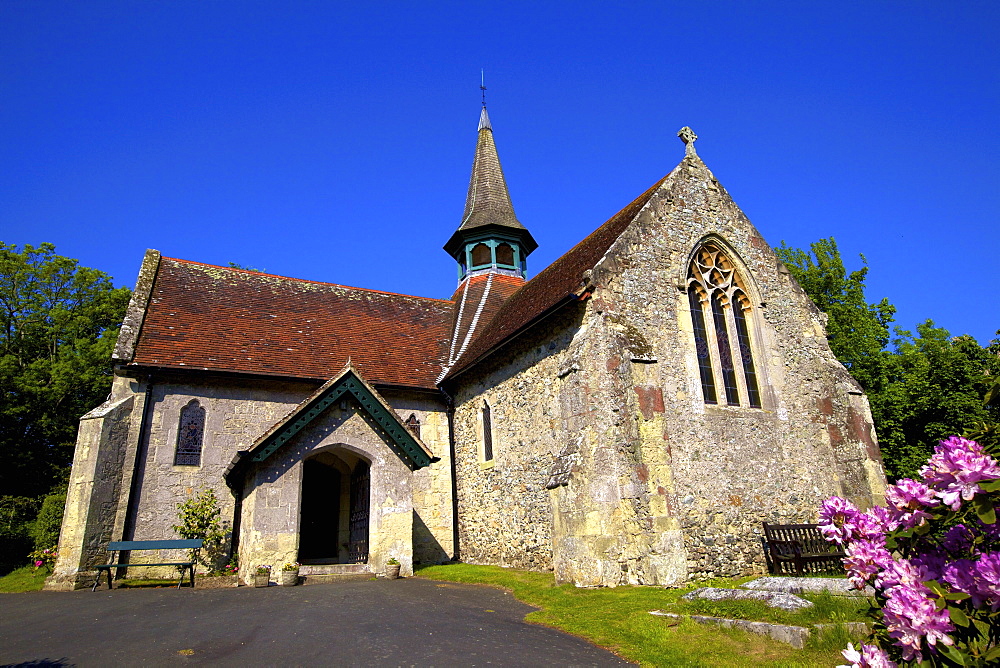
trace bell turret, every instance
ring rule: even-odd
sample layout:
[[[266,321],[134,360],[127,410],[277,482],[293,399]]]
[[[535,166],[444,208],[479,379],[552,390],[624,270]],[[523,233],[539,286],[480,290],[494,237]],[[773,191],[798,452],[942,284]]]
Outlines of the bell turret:
[[[455,258],[459,267],[459,283],[471,276],[493,273],[526,278],[526,258],[538,246],[531,234],[516,218],[495,145],[490,120],[484,104],[480,117],[477,143],[465,209],[461,224],[445,245],[443,249]]]

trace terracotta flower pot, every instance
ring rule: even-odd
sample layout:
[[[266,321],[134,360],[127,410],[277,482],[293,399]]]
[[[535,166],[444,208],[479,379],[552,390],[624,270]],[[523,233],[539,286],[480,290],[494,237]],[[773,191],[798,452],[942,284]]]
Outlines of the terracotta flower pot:
[[[290,571],[282,570],[280,577],[280,586],[294,586],[298,584],[299,574],[299,570]]]
[[[385,567],[385,577],[388,579],[396,579],[399,577],[400,569],[400,564],[387,564]]]

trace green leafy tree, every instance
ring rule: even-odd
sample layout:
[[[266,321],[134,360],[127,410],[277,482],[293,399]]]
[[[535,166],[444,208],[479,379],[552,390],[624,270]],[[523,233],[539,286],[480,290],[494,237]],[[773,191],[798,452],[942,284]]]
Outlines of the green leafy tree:
[[[1000,406],[984,402],[982,397],[988,393],[992,380],[1000,374],[1000,342],[996,341],[984,349],[972,336],[951,337],[947,330],[937,327],[929,320],[917,327],[916,336],[907,331],[899,330],[885,388],[870,397],[888,475],[893,478],[913,477],[932,452],[936,442],[953,434],[968,432],[985,423],[995,423],[1000,415]]]
[[[984,404],[982,399],[1000,376],[1000,341],[984,349],[970,336],[951,337],[946,330],[935,327],[930,320],[917,327],[917,335],[897,329],[891,348],[889,329],[896,309],[885,299],[873,304],[865,298],[865,280],[868,268],[863,255],[861,269],[848,273],[833,238],[812,243],[808,252],[783,245],[775,251],[819,309],[828,315],[827,329],[831,350],[866,390],[869,398],[888,478],[912,477],[931,454],[935,443],[953,434],[967,432],[985,423],[996,424],[1000,410],[995,401]]]
[[[198,494],[178,505],[178,524],[171,526],[182,539],[204,539],[204,548],[199,554],[192,550],[192,558],[196,559],[203,565],[208,567],[214,572],[226,564],[226,551],[229,534],[225,523],[220,520],[221,512],[218,500],[212,489],[203,488]]]
[[[865,294],[865,281],[868,271],[867,261],[861,255],[862,268],[848,274],[835,241],[832,237],[811,244],[809,252],[789,247],[783,241],[776,253],[819,309],[829,316],[826,328],[832,352],[868,392],[878,391],[885,383],[889,354],[885,349],[890,340],[890,326],[896,309],[884,298],[877,303],[868,303]]]
[[[105,400],[112,382],[110,357],[130,295],[128,288],[114,288],[110,277],[98,270],[79,266],[78,261],[57,255],[52,244],[19,247],[0,242],[0,433],[0,490],[9,496],[41,496],[63,479],[71,460],[79,417]]]

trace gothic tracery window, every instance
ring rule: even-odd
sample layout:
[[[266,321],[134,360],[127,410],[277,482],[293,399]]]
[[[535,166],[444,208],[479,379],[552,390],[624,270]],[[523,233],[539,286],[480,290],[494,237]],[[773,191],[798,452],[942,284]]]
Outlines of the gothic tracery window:
[[[708,240],[698,249],[689,267],[687,282],[688,295],[702,390],[705,404],[717,404],[722,400],[730,406],[761,407],[761,398],[754,359],[750,325],[752,321],[751,304],[743,281],[731,260],[718,244]]]
[[[199,466],[203,442],[205,418],[205,409],[201,407],[198,401],[193,399],[181,409],[174,461],[174,465],[191,466]]]

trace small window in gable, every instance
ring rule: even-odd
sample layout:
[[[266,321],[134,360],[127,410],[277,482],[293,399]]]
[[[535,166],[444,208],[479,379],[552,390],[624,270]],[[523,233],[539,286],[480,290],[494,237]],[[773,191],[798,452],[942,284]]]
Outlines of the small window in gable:
[[[420,426],[421,424],[419,420],[415,415],[416,414],[411,413],[411,414],[404,423],[407,428],[416,438],[420,439]]]
[[[717,404],[722,397],[729,406],[762,407],[758,376],[754,360],[752,333],[752,306],[742,279],[732,261],[718,244],[708,241],[698,249],[689,267],[688,278],[689,304],[704,401],[708,404]],[[719,387],[724,395],[719,397]]]
[[[203,442],[205,418],[205,409],[201,407],[197,400],[192,400],[181,409],[177,439],[174,461],[174,465],[185,466],[199,466]]]
[[[483,458],[485,462],[492,461],[494,457],[493,452],[492,426],[491,409],[488,403],[484,401],[482,409],[483,439]]]
[[[477,267],[487,265],[491,265],[493,261],[490,247],[482,242],[472,248],[472,266]]]

